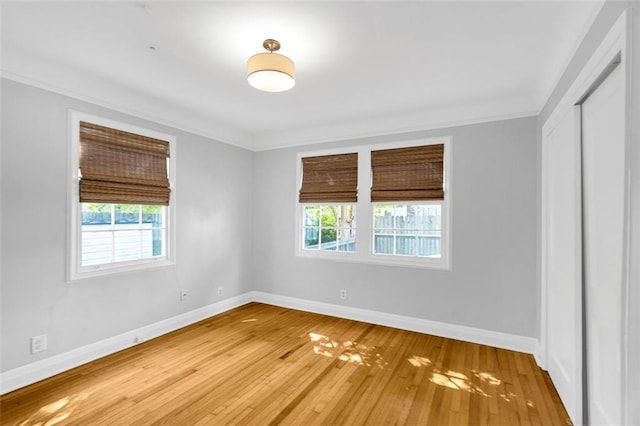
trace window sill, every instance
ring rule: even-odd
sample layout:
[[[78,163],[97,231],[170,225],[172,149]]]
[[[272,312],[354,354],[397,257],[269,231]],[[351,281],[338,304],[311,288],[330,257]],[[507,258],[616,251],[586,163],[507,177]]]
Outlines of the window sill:
[[[125,262],[113,264],[106,264],[84,267],[79,271],[72,271],[67,282],[72,282],[94,278],[111,276],[134,272],[166,267],[175,265],[175,262],[166,258],[160,258],[158,259],[148,259],[130,262]]]
[[[350,252],[333,252],[297,251],[296,257],[307,259],[315,259],[354,263],[373,264],[400,267],[409,267],[413,268],[448,271],[452,269],[450,263],[443,259],[435,258],[421,258],[405,256],[371,255],[364,257],[356,253]]]

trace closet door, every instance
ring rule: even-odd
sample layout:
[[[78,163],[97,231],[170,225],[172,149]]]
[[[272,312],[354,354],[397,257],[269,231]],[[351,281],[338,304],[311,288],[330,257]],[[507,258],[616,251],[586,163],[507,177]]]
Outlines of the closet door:
[[[622,420],[622,337],[623,303],[622,299],[625,195],[625,102],[623,69],[619,65],[606,79],[582,104],[582,125],[584,220],[583,236],[586,309],[586,341],[588,406],[589,423],[595,425],[605,424],[609,425],[620,424]]]

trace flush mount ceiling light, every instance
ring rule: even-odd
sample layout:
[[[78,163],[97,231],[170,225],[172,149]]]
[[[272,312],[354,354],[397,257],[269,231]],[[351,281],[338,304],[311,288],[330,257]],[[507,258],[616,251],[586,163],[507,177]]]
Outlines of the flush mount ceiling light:
[[[285,56],[274,52],[280,49],[280,43],[276,40],[268,39],[263,42],[263,47],[270,53],[259,53],[250,57],[247,62],[247,78],[250,85],[259,90],[270,92],[279,92],[291,89],[295,84],[295,66],[292,60]]]

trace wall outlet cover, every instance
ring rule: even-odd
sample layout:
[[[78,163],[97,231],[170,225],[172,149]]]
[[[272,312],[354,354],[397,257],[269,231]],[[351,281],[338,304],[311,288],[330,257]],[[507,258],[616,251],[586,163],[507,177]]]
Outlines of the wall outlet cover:
[[[47,349],[47,335],[45,334],[43,335],[31,337],[31,353],[33,354],[44,351]]]

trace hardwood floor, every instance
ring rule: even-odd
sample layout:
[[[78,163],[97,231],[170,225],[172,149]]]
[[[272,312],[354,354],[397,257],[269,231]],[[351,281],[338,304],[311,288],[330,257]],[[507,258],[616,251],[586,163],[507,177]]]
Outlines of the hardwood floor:
[[[5,395],[0,400],[2,425],[68,424],[87,425],[213,425],[236,424],[328,425],[393,424],[420,425],[568,425],[568,417],[547,374],[540,370],[530,355],[454,340],[255,303],[241,307]]]

